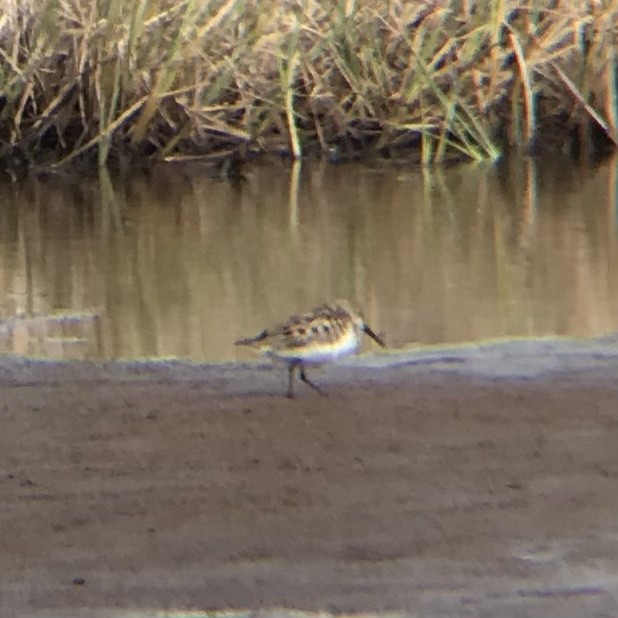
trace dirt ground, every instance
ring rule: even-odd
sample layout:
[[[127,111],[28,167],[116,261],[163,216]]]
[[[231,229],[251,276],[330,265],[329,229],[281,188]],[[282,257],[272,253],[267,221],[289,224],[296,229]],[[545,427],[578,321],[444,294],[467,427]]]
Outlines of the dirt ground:
[[[54,363],[5,358],[0,361],[0,617],[155,616],[158,610],[270,609],[281,608],[338,613],[399,612],[411,616],[453,616],[575,618],[618,617],[618,339],[590,345],[502,344],[358,361],[311,375],[329,393],[325,398],[301,385],[296,401],[285,399],[285,371],[262,364],[207,366],[185,363]]]

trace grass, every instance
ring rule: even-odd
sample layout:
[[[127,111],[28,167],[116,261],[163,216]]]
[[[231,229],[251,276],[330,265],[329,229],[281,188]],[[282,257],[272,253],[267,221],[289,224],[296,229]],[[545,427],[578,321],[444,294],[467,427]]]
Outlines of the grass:
[[[62,167],[77,161],[174,160],[197,156],[222,158],[260,152],[280,152],[295,158],[321,153],[343,158],[364,153],[416,159],[426,165],[458,159],[495,160],[512,149],[535,150],[551,136],[551,147],[595,153],[618,143],[618,70],[614,40],[618,22],[618,0],[562,3],[551,0],[420,0],[416,2],[373,0],[179,0],[5,0],[0,17],[0,156],[5,168]]]

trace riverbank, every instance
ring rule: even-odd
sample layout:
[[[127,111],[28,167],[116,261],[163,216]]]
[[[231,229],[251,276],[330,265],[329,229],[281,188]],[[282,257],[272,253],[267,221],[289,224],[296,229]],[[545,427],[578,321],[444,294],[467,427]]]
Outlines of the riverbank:
[[[572,3],[557,10],[553,1],[531,4],[515,0],[482,3],[402,2],[291,3],[278,0],[258,4],[237,0],[202,3],[193,1],[149,0],[140,3],[38,2],[9,3],[0,26],[0,57],[4,78],[0,107],[0,162],[11,178],[33,169],[54,169],[107,163],[120,168],[150,165],[154,161],[211,160],[223,176],[241,177],[243,161],[261,153],[298,157],[320,154],[336,161],[368,155],[425,164],[464,160],[495,160],[510,150],[565,152],[575,156],[595,156],[617,144],[614,33],[618,16],[603,3]]]
[[[0,612],[4,616],[94,616],[107,609],[152,617],[157,609],[291,608],[335,612],[395,611],[422,616],[478,615],[572,617],[618,613],[617,522],[618,342],[612,337],[593,341],[537,340],[430,349],[362,357],[312,376],[329,394],[324,398],[305,388],[293,402],[284,398],[285,372],[265,365],[210,365],[153,362],[108,364],[37,362],[5,357],[0,363],[2,413],[0,439],[0,530]]]

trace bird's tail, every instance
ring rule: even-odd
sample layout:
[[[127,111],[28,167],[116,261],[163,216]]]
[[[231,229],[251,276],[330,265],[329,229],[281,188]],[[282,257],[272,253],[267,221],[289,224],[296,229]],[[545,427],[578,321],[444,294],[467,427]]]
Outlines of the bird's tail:
[[[240,339],[235,341],[235,345],[253,345],[258,343],[262,341],[267,338],[269,334],[267,330],[263,330],[260,334],[254,337]]]

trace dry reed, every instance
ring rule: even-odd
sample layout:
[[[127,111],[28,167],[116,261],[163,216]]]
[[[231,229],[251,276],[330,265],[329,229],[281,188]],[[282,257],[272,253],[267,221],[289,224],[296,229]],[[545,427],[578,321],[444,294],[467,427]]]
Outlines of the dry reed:
[[[616,144],[618,110],[616,44],[618,33],[618,0],[563,2],[556,0],[418,0],[266,0],[260,3],[249,0],[4,0],[0,10],[0,155],[6,167],[61,166],[77,159],[105,161],[122,158],[172,160],[195,155],[226,156],[235,152],[282,152],[297,158],[317,151],[345,157],[362,151],[395,157],[415,152],[423,163],[442,162],[450,158],[497,159],[506,149],[537,147],[541,137],[551,135],[554,147],[575,144],[593,149]]]

